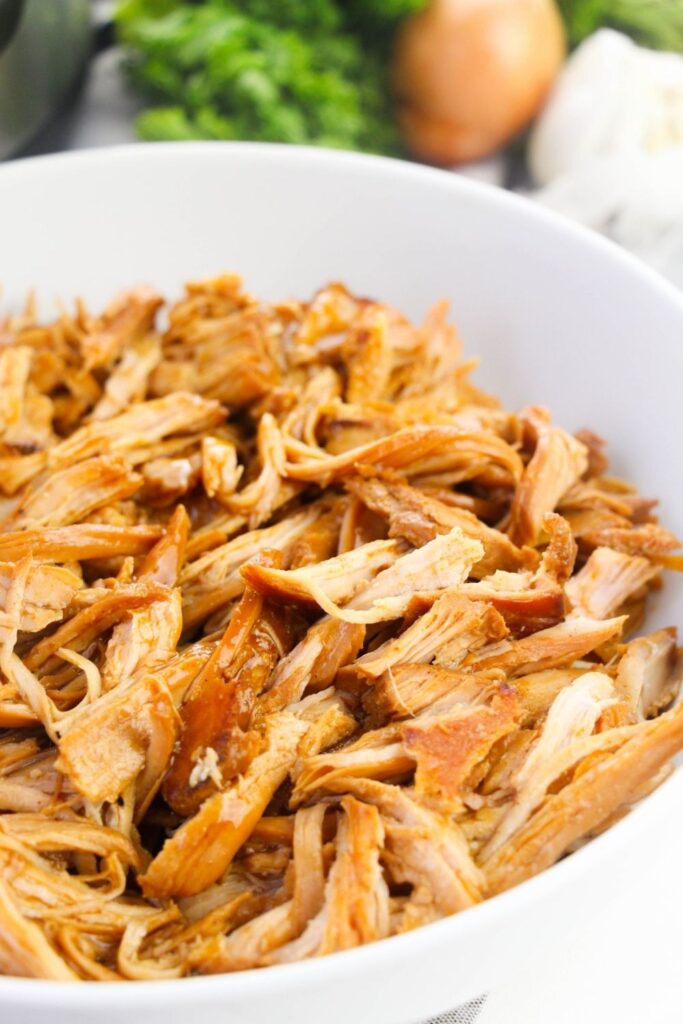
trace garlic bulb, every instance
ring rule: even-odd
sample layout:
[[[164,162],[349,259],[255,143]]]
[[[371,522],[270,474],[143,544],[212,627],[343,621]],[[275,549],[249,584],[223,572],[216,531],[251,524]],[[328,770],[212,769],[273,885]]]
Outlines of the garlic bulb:
[[[529,150],[529,168],[535,182],[543,188],[533,194],[537,200],[612,237],[683,287],[683,55],[645,50],[620,33],[604,28],[585,41],[570,58],[531,134]]]
[[[683,145],[683,56],[643,49],[617,31],[602,29],[587,39],[571,57],[556,83],[549,100],[535,126],[530,139],[529,164],[533,178],[538,185],[545,185],[559,176],[585,164],[590,158],[601,158],[623,153],[651,152],[671,146]]]

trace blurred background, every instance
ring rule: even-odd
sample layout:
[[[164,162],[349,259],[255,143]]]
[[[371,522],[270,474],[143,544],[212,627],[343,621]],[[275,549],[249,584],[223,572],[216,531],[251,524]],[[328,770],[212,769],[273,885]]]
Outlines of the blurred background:
[[[0,0],[0,159],[143,140],[248,139],[352,149],[426,162],[520,191],[614,238],[683,287],[683,0],[188,0]]]

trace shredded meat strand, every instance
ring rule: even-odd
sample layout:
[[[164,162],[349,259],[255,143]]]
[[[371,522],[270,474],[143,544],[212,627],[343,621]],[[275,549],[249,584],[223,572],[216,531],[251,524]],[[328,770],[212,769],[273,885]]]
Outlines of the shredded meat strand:
[[[307,301],[263,302],[246,292],[237,274],[190,283],[171,305],[146,285],[120,294],[101,312],[80,301],[52,322],[40,322],[33,303],[0,325],[0,974],[68,981],[159,980],[280,965],[361,946],[459,913],[537,873],[608,827],[666,779],[683,744],[683,708],[677,703],[683,670],[675,627],[634,636],[666,571],[683,569],[679,540],[655,519],[655,501],[609,474],[603,441],[588,429],[571,435],[540,405],[510,412],[476,386],[443,302],[415,326],[393,307],[329,283]]]

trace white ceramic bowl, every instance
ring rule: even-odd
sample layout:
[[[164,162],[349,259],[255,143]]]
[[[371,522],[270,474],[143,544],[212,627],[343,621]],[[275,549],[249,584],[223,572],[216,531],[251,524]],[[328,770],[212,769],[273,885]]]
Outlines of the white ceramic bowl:
[[[469,351],[483,357],[478,379],[513,407],[532,402],[548,404],[559,422],[573,429],[587,424],[610,440],[615,469],[629,473],[644,493],[661,497],[664,522],[683,534],[683,496],[679,492],[679,440],[683,432],[683,302],[677,292],[612,245],[516,197],[448,174],[389,160],[314,150],[245,144],[177,144],[131,147],[20,162],[0,168],[0,272],[4,306],[19,307],[28,289],[35,287],[46,313],[53,298],[80,294],[97,304],[121,287],[145,280],[173,294],[185,280],[232,269],[242,272],[249,288],[266,297],[305,296],[330,278],[389,302],[418,318],[434,300],[446,295]],[[587,927],[592,907],[626,884],[629,871],[642,872],[681,808],[683,773],[679,770],[664,786],[606,834],[542,875],[465,913],[414,932],[320,960],[232,975],[149,983],[69,985],[0,977],[0,1020],[5,1024],[70,1024],[140,1020],[146,1024],[292,1021],[298,1024],[411,1024],[484,991],[523,967],[558,934]],[[682,591],[669,583],[651,621],[683,623]]]

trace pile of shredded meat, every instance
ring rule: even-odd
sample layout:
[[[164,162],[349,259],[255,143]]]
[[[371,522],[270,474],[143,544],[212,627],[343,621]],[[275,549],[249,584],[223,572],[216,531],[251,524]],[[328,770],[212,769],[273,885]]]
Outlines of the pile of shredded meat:
[[[664,779],[683,744],[683,706],[674,707],[682,673],[675,628],[632,638],[664,568],[680,569],[679,541],[654,518],[653,503],[607,472],[603,441],[587,430],[571,436],[540,406],[511,413],[476,388],[443,304],[416,328],[394,309],[330,284],[307,302],[263,303],[248,295],[235,275],[189,284],[182,299],[164,309],[161,296],[142,286],[119,296],[98,316],[79,303],[53,323],[39,323],[33,304],[0,325],[0,973],[55,979],[159,979],[280,964],[358,946],[456,913],[531,877],[609,826]]]

